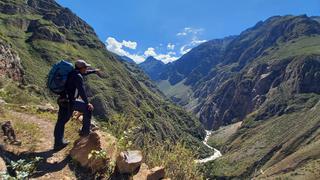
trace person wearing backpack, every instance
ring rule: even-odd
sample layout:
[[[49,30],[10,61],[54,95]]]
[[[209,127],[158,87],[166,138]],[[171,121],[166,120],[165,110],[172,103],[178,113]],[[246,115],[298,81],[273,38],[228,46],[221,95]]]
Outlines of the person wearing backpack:
[[[75,63],[75,68],[68,73],[66,83],[65,81],[64,90],[60,94],[58,100],[59,110],[58,115],[58,119],[55,126],[54,133],[54,150],[60,150],[67,146],[69,142],[64,140],[64,133],[65,125],[71,117],[74,111],[78,111],[83,113],[83,121],[82,128],[79,134],[81,136],[85,136],[90,134],[90,129],[92,112],[94,109],[93,104],[89,103],[87,95],[85,90],[84,85],[83,77],[94,73],[100,76],[100,69],[88,70],[88,68],[92,66],[83,60],[77,60]],[[81,100],[78,98],[81,97]]]

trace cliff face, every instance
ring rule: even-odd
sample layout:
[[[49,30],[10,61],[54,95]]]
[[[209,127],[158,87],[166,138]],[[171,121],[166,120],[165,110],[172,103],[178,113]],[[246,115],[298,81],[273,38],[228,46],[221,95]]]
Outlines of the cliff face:
[[[310,18],[305,16],[293,17],[274,17],[267,20],[244,32],[229,45],[222,61],[222,67],[215,68],[216,73],[212,77],[207,77],[208,81],[197,87],[196,94],[205,99],[199,107],[200,120],[209,128],[216,128],[220,126],[241,120],[248,114],[265,106],[270,106],[269,102],[281,96],[286,96],[288,101],[294,94],[309,93],[319,93],[318,89],[313,86],[318,86],[319,62],[319,56],[314,46],[320,45],[318,43],[320,24]],[[274,115],[286,109],[286,100],[280,104],[276,104],[269,113]],[[211,93],[205,94],[201,92],[210,92],[211,89]],[[222,70],[228,68],[231,70]]]
[[[0,45],[1,62],[0,73],[10,77],[15,80],[23,80],[25,85],[31,85],[37,89],[38,95],[49,100],[52,96],[46,87],[46,77],[52,65],[61,59],[65,59],[73,62],[77,59],[84,59],[97,68],[99,68],[105,73],[102,79],[93,75],[88,77],[87,88],[90,100],[95,107],[94,115],[102,123],[115,123],[115,127],[120,124],[113,117],[123,115],[135,130],[129,135],[134,139],[135,144],[142,145],[145,136],[153,138],[157,141],[169,139],[172,141],[176,141],[181,138],[192,145],[201,146],[201,140],[205,134],[204,130],[199,121],[194,117],[190,115],[182,109],[165,100],[160,92],[150,88],[155,88],[145,76],[138,76],[139,72],[133,70],[131,71],[112,54],[105,49],[105,45],[99,40],[94,31],[87,23],[73,13],[68,9],[62,7],[53,0],[2,0],[0,3]]]
[[[318,86],[319,82],[319,75],[320,55],[307,55],[288,58],[271,64],[259,64],[248,68],[242,73],[230,79],[222,84],[220,88],[216,90],[216,94],[208,97],[200,110],[200,118],[206,127],[210,127],[214,128],[244,119],[249,114],[257,110],[260,110],[261,114],[257,115],[256,120],[266,119],[276,115],[281,115],[292,111],[288,102],[295,94],[312,93],[320,94]]]
[[[22,81],[23,79],[23,73],[21,64],[21,60],[18,54],[15,53],[17,52],[12,51],[11,47],[7,45],[4,41],[0,40],[0,76],[10,78],[16,81]]]

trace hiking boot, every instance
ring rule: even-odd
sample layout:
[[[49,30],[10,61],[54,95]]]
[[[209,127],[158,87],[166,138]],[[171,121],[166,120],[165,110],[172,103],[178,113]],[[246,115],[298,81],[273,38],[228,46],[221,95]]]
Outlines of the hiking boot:
[[[84,131],[79,130],[79,136],[83,137],[88,136],[91,132],[92,134],[92,131],[86,132],[82,132]]]
[[[97,125],[93,124],[91,124],[90,129],[92,131],[98,131],[100,129]]]
[[[91,132],[98,131],[100,128],[97,126],[93,124],[91,124],[90,127],[90,131],[88,134],[92,133]],[[81,131],[82,133],[82,128],[79,128],[78,132],[80,136],[81,133],[82,135]]]
[[[64,140],[60,143],[55,143],[54,147],[54,151],[59,151],[66,147],[69,143],[70,142]]]

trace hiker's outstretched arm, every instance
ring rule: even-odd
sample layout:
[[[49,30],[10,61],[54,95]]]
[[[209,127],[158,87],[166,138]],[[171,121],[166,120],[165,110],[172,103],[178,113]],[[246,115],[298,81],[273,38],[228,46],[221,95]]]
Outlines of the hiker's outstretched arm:
[[[80,76],[77,76],[76,85],[77,90],[78,88],[78,92],[82,100],[87,104],[89,104],[87,95],[85,91],[83,80],[84,79]]]
[[[82,75],[85,76],[96,73],[98,71],[94,69],[95,70],[87,70],[85,74]]]

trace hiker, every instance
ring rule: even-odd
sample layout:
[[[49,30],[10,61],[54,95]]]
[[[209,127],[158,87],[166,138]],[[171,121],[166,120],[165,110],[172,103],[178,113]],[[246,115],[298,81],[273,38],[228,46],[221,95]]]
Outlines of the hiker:
[[[85,136],[90,134],[90,129],[92,112],[94,109],[93,104],[89,103],[87,95],[84,87],[83,76],[89,75],[94,73],[100,76],[100,69],[90,70],[87,68],[92,66],[83,60],[77,60],[75,63],[75,67],[68,75],[67,80],[65,86],[65,92],[61,93],[58,99],[59,110],[58,115],[58,119],[54,131],[55,142],[54,143],[54,150],[58,150],[62,149],[67,146],[69,142],[64,140],[64,133],[65,125],[71,117],[74,111],[78,111],[82,113],[83,117],[82,128],[79,133],[80,136]],[[81,96],[81,100],[77,99]]]

